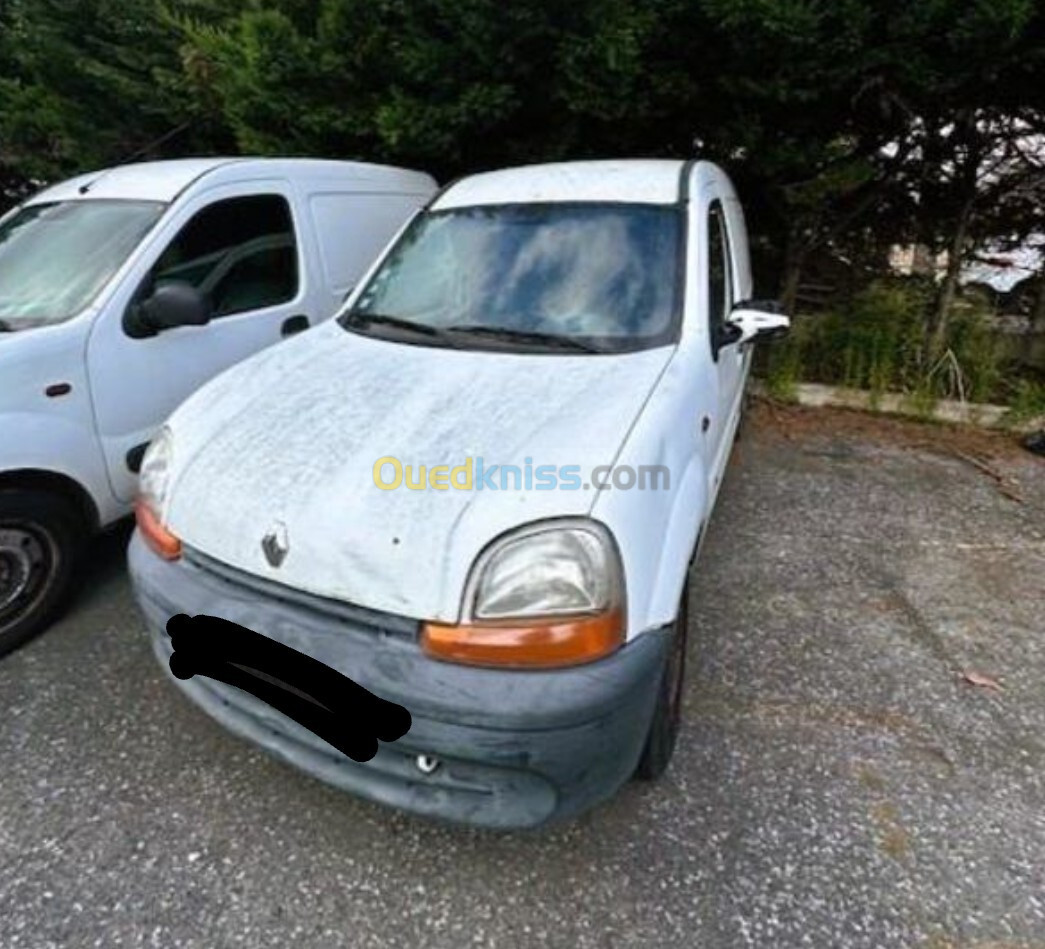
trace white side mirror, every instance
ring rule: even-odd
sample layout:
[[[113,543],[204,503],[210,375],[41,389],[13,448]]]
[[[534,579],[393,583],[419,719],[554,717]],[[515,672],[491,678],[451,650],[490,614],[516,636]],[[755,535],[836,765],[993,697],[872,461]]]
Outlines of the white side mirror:
[[[732,328],[730,341],[742,344],[758,340],[768,340],[786,335],[790,327],[790,320],[785,314],[742,306],[732,311],[726,322],[727,326]]]

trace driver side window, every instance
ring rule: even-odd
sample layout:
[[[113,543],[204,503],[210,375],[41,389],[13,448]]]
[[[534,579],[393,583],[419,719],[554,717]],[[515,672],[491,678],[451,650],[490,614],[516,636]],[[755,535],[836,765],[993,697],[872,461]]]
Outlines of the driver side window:
[[[732,309],[734,296],[730,250],[724,208],[717,198],[709,207],[707,235],[708,239],[708,301],[709,335],[713,356],[717,361],[719,345],[724,325]]]
[[[209,298],[214,318],[261,309],[291,301],[298,293],[297,249],[289,206],[284,198],[276,195],[257,195],[219,201],[201,210],[184,226],[153,267],[148,284],[150,292],[166,282],[188,282]]]

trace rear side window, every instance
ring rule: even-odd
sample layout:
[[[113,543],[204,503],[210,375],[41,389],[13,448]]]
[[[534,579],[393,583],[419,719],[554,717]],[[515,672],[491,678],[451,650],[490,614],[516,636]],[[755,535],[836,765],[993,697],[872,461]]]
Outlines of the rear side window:
[[[708,220],[708,300],[709,334],[713,353],[717,360],[718,344],[725,321],[733,306],[733,286],[729,242],[724,211],[721,203],[717,200],[710,205]]]
[[[153,267],[150,284],[151,289],[166,282],[181,281],[190,283],[209,297],[215,318],[261,309],[290,301],[297,296],[299,283],[296,241],[289,205],[283,197],[276,195],[259,195],[219,201],[198,212],[183,228]]]

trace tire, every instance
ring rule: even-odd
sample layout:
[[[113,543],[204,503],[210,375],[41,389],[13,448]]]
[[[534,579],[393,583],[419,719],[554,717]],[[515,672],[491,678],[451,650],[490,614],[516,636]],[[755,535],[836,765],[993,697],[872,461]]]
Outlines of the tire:
[[[681,712],[688,634],[688,617],[689,583],[687,578],[676,618],[671,628],[672,640],[662,676],[655,708],[646,742],[635,772],[635,777],[640,780],[651,781],[660,778],[667,769],[675,749],[681,720]]]
[[[86,533],[82,519],[72,503],[59,495],[41,491],[15,489],[0,491],[0,656],[7,654],[46,628],[59,614],[71,590],[75,562]]]

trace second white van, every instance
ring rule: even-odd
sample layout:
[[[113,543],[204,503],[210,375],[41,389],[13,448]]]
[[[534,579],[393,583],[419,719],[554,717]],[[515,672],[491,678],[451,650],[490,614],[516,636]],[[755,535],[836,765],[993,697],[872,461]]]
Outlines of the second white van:
[[[357,162],[236,158],[184,160],[127,165],[82,176],[44,190],[0,219],[0,656],[47,625],[68,591],[78,548],[85,537],[129,512],[144,451],[159,424],[197,387],[241,359],[332,316],[378,253],[435,191],[435,181],[424,173]]]

